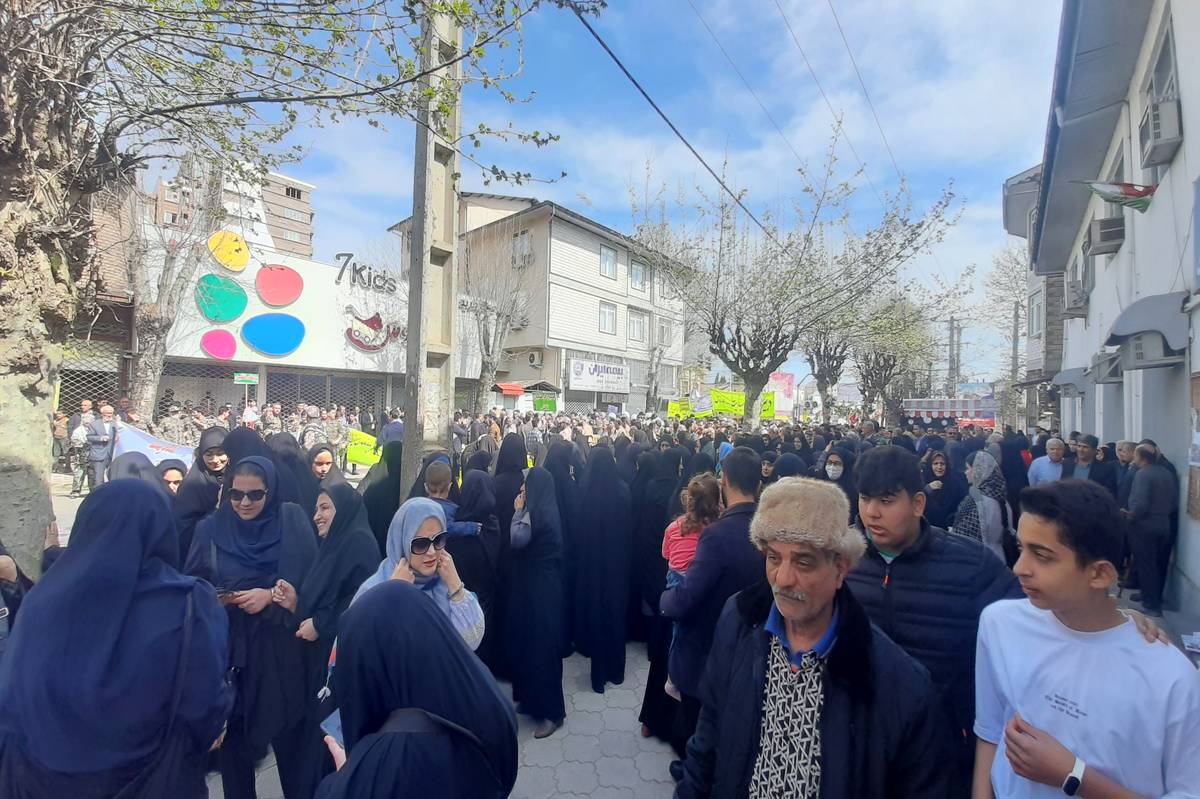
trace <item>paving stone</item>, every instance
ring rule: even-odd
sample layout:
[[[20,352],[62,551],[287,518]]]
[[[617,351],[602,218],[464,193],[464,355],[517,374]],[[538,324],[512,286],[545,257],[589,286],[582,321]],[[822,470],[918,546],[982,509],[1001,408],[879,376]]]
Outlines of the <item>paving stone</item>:
[[[599,738],[595,735],[581,735],[572,733],[563,738],[563,755],[564,761],[589,763],[593,763],[601,754]]]
[[[559,790],[585,794],[589,794],[598,787],[598,780],[595,765],[589,762],[584,763],[561,763],[556,770],[556,777]]]
[[[625,787],[601,786],[591,795],[591,799],[635,799],[632,789]]]
[[[600,712],[578,711],[568,712],[564,729],[573,734],[596,735],[604,730],[604,718]]]
[[[533,766],[557,766],[563,762],[562,730],[548,738],[539,740],[535,739],[529,740],[522,748],[522,755],[521,762],[526,765]]]
[[[631,788],[642,781],[630,758],[604,756],[598,759],[595,764],[600,786]]]
[[[632,708],[619,708],[607,707],[600,713],[603,717],[606,730],[615,731],[629,731],[636,732],[640,731],[640,723],[637,718],[638,711]]]
[[[527,766],[519,769],[515,786],[511,796],[515,799],[549,799],[557,795],[557,786],[554,769],[547,767]]]
[[[635,799],[672,799],[674,793],[675,785],[673,781],[669,783],[651,782],[643,782],[633,788],[633,792]]]
[[[664,758],[662,752],[649,752],[641,751],[635,756],[634,761],[639,774],[643,781],[656,782],[669,782],[673,784],[673,779],[669,772],[670,758]],[[671,751],[668,746],[666,751]]]
[[[575,710],[580,711],[602,711],[610,706],[606,703],[606,694],[597,694],[591,691],[590,687],[573,695],[572,698],[572,704]]]
[[[629,688],[610,688],[603,697],[607,707],[616,708],[640,709],[642,702],[642,693]]]
[[[599,735],[600,749],[603,755],[627,758],[633,758],[639,753],[639,749],[636,738],[639,734],[635,732],[606,731]]]

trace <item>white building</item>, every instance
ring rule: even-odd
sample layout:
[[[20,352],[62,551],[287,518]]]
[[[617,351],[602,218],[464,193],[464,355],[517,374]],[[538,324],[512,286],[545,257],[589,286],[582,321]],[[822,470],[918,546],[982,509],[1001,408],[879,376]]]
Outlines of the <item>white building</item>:
[[[637,254],[637,244],[621,234],[553,202],[490,194],[463,192],[460,197],[461,240],[473,258],[487,258],[489,249],[496,249],[495,268],[510,269],[519,261],[524,272],[521,290],[528,292],[528,313],[508,334],[496,382],[525,387],[546,383],[562,391],[559,406],[573,411],[613,406],[628,413],[645,410],[650,366],[658,348],[660,397],[677,397],[684,350],[683,309],[679,302],[667,296],[666,285]],[[478,365],[478,345],[464,320],[463,375]],[[404,235],[407,219],[392,228]]]
[[[1034,273],[1030,286],[1030,329],[1033,348],[1042,347],[1042,360],[1031,360],[1031,366],[1059,369],[1049,381],[1061,389],[1061,428],[1096,434],[1103,441],[1154,439],[1180,471],[1180,530],[1167,591],[1167,603],[1193,611],[1200,608],[1200,522],[1188,512],[1189,457],[1200,400],[1200,354],[1193,345],[1199,266],[1195,244],[1197,176],[1200,171],[1200,38],[1200,3],[1162,0],[1065,0],[1041,170],[1027,170],[1006,182],[1006,228],[1028,238]],[[1146,213],[1107,203],[1089,192],[1082,182],[1099,180],[1158,187]],[[1062,329],[1061,363],[1055,363],[1057,354],[1047,328]],[[1021,225],[1021,206],[1029,208]]]

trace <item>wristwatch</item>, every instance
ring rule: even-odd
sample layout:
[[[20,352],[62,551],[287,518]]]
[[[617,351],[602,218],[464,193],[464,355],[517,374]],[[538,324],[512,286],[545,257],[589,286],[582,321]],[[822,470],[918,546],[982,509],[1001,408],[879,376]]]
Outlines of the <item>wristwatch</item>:
[[[1065,795],[1070,796],[1075,796],[1080,788],[1086,765],[1077,755],[1072,770],[1066,778],[1062,785],[1062,790]]]

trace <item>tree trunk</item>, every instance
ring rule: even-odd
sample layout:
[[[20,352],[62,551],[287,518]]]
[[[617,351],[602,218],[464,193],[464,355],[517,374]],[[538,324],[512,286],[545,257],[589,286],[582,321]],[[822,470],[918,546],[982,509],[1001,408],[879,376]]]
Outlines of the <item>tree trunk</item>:
[[[745,424],[752,430],[759,426],[761,414],[761,396],[769,378],[768,374],[756,375],[745,374],[739,376],[743,378],[745,399]]]
[[[488,398],[491,393],[491,388],[495,383],[495,377],[498,364],[496,358],[483,355],[481,359],[478,390],[476,394],[474,409],[476,413],[485,413],[489,410],[488,405]]]
[[[822,422],[828,424],[830,421],[832,412],[831,399],[829,393],[829,384],[821,378],[817,376],[816,380],[818,392],[821,402],[821,409],[820,414]]]
[[[647,378],[647,389],[646,396],[647,400],[646,411],[657,415],[659,403],[659,389],[658,372],[662,357],[662,348],[656,347],[651,352]]]
[[[135,327],[137,339],[137,355],[134,361],[129,395],[132,407],[136,409],[146,421],[155,420],[159,416],[154,404],[165,364],[167,341],[171,327],[171,321],[160,319],[156,317],[136,318],[142,315],[135,308]]]

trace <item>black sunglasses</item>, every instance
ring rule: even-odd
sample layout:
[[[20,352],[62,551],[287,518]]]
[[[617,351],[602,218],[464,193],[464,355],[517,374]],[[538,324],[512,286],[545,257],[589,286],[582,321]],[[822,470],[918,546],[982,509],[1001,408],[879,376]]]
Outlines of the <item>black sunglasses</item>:
[[[431,545],[435,550],[440,551],[444,550],[447,544],[448,533],[445,530],[432,537],[417,537],[412,539],[410,547],[412,553],[419,555],[427,553]]]
[[[232,502],[237,503],[248,497],[251,502],[256,503],[263,500],[268,492],[264,489],[260,489],[252,490],[247,492],[236,489],[230,489],[229,494]]]

